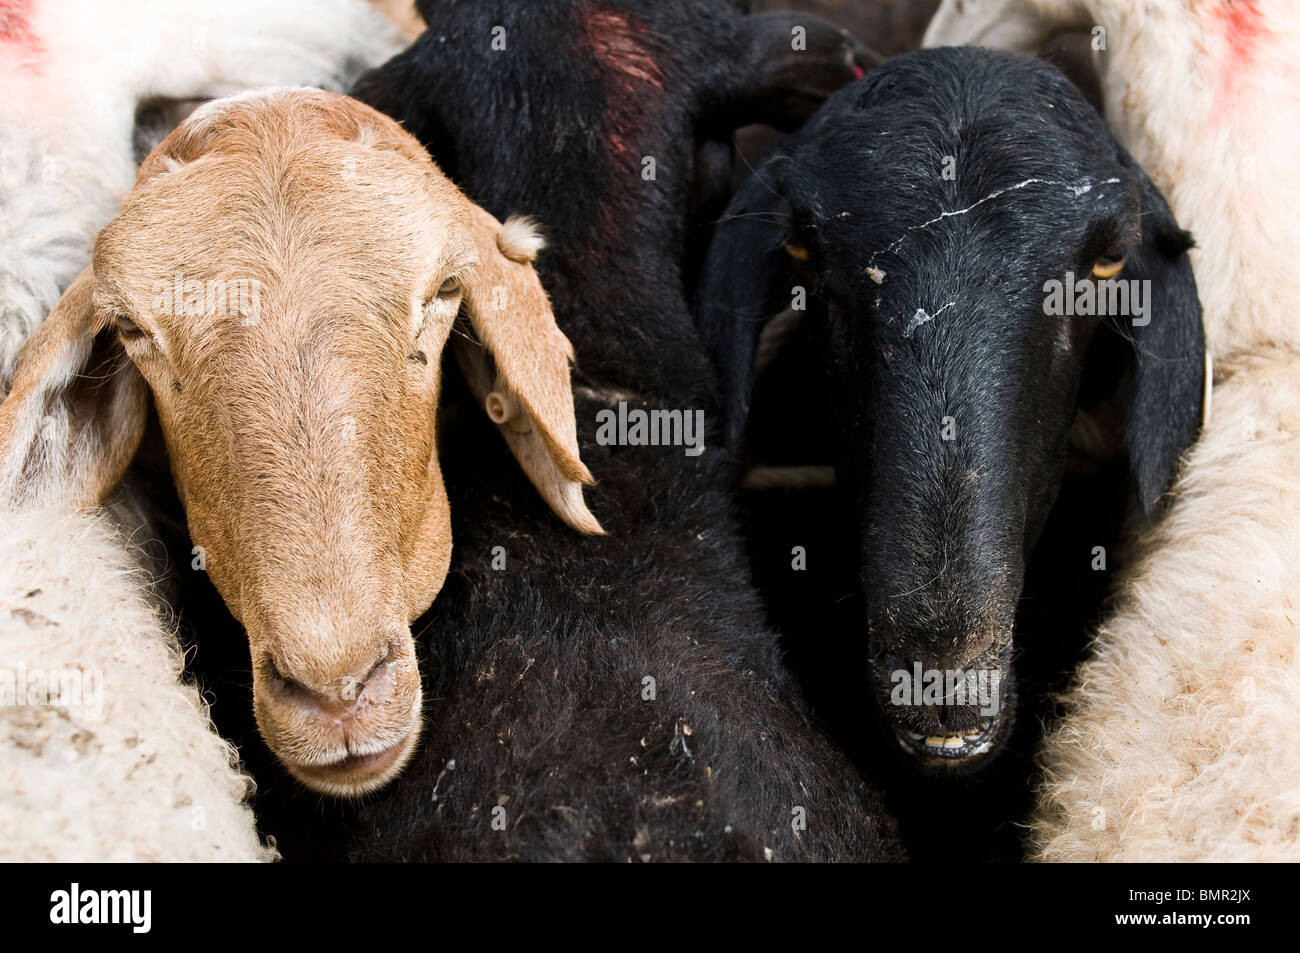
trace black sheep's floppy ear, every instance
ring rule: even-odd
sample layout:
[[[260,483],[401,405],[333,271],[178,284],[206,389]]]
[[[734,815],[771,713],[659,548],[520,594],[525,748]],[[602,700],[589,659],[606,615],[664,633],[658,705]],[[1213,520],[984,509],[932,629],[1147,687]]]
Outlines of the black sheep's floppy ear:
[[[739,451],[751,396],[755,350],[764,321],[781,311],[791,301],[793,265],[803,250],[787,245],[788,205],[768,179],[774,160],[767,161],[736,192],[718,224],[709,248],[696,295],[695,322],[708,348],[721,381],[724,401],[724,438],[726,448],[733,453]]]
[[[1139,182],[1141,193],[1142,246],[1130,252],[1122,277],[1127,280],[1150,281],[1145,319],[1141,325],[1131,318],[1125,333],[1132,338],[1135,354],[1133,398],[1127,425],[1129,450],[1141,505],[1148,516],[1154,512],[1158,500],[1172,482],[1180,456],[1196,441],[1200,430],[1207,386],[1205,337],[1202,322],[1202,311],[1187,251],[1193,243],[1190,235],[1179,227],[1164,199],[1138,164],[1123,151],[1120,155]]]
[[[876,64],[873,57],[850,33],[817,16],[800,12],[778,11],[742,17],[744,52],[724,108],[732,128],[751,123],[763,123],[791,132],[835,91],[864,74],[866,69]]]

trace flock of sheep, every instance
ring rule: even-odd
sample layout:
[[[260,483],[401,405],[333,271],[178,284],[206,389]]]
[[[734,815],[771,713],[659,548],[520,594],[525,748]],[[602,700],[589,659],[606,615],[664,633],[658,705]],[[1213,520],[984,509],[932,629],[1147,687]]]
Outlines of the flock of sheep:
[[[982,789],[1028,828],[1014,855],[1041,860],[1300,860],[1300,760],[1285,740],[1300,697],[1300,323],[1286,306],[1300,168],[1300,10],[1285,0],[942,0],[919,49],[887,60],[824,17],[721,0],[301,0],[278,2],[0,0],[0,822],[5,860],[901,860],[928,852],[915,809]],[[1105,117],[1040,52],[1065,33],[1087,36]],[[758,124],[786,134],[764,149],[736,131]],[[921,683],[932,672],[957,674],[931,696]]]

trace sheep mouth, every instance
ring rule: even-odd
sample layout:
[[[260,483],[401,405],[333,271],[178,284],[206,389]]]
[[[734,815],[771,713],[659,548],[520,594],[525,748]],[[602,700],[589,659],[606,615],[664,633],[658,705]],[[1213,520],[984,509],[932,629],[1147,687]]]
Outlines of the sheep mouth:
[[[318,792],[341,798],[356,797],[382,788],[400,773],[414,751],[419,733],[413,731],[400,741],[380,751],[359,755],[350,754],[341,759],[322,765],[285,764],[291,774],[304,785]]]
[[[937,759],[941,762],[974,759],[988,754],[994,750],[999,739],[1003,722],[1002,711],[991,717],[982,719],[976,727],[963,733],[944,735],[929,735],[895,726],[895,736],[901,748],[910,755],[927,759]]]
[[[992,649],[963,669],[950,671],[927,668],[916,661],[910,665],[897,655],[881,653],[873,658],[878,695],[885,713],[887,729],[903,752],[918,765],[939,770],[975,769],[997,753],[1010,733],[1014,707],[1010,645]]]

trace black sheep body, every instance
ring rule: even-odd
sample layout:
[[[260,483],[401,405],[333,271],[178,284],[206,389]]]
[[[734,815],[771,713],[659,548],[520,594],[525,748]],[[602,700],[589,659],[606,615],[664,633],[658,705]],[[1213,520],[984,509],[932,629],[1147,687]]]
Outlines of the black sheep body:
[[[691,197],[693,132],[748,77],[729,75],[752,63],[735,5],[700,2],[627,4],[457,2],[426,5],[433,26],[413,48],[362,80],[356,95],[404,122],[471,196],[495,214],[532,213],[551,239],[538,264],[561,326],[578,351],[574,383],[582,455],[599,481],[586,497],[610,536],[583,540],[559,526],[512,466],[497,434],[466,415],[450,415],[441,455],[452,503],[455,546],[451,576],[417,629],[428,700],[419,755],[394,785],[360,807],[350,853],[355,859],[856,860],[899,858],[901,851],[878,798],[810,721],[784,668],[746,567],[724,460],[715,450],[694,458],[675,447],[599,446],[596,413],[623,400],[635,408],[705,409],[710,447],[717,446],[717,398],[709,359],[691,321],[680,277]],[[504,25],[511,55],[493,53],[488,44],[495,25]],[[655,159],[656,179],[642,179],[645,156]],[[493,569],[496,546],[504,547],[505,569]]]

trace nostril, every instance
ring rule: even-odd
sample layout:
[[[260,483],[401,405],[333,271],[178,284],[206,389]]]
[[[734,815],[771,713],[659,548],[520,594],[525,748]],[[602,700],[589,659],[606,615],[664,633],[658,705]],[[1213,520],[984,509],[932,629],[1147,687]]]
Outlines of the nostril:
[[[266,651],[260,655],[259,669],[268,684],[269,694],[284,704],[305,714],[308,709],[316,716],[324,716],[330,719],[349,718],[358,715],[358,706],[364,696],[368,705],[379,704],[392,690],[390,672],[402,658],[403,645],[394,641],[383,646],[377,658],[365,669],[355,669],[349,674],[307,682],[287,673],[285,666],[279,664],[272,653]]]
[[[284,673],[268,652],[263,657],[263,669],[268,678],[275,693],[285,698],[310,702],[314,704],[319,702],[319,694],[295,678]]]
[[[369,682],[381,669],[393,663],[396,659],[398,650],[395,644],[390,643],[385,652],[371,667],[362,680],[362,686]]]
[[[396,661],[398,650],[396,644],[390,644],[380,658],[376,660],[366,673],[360,679],[344,678],[342,688],[342,697],[344,701],[353,704],[358,701],[368,685],[391,664]]]
[[[339,692],[316,690],[293,676],[289,675],[276,663],[274,658],[268,653],[263,658],[263,670],[269,682],[272,693],[283,702],[295,707],[323,711],[332,716],[348,710],[354,705],[355,693],[349,698],[345,678],[343,689]]]
[[[276,662],[275,658],[268,652],[262,654],[260,668],[263,674],[278,691],[283,691],[292,686],[299,688],[303,687],[289,676],[287,676]]]

